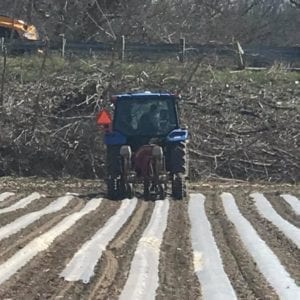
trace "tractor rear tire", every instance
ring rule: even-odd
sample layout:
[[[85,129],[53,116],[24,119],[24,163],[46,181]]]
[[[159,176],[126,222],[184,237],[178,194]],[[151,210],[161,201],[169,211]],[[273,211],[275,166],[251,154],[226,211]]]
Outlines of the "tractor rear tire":
[[[121,164],[120,145],[109,145],[107,146],[106,155],[106,168],[107,178],[112,177],[112,178],[116,178],[121,175],[122,171]]]
[[[186,196],[187,195],[185,178],[183,174],[175,174],[172,180],[172,197],[177,200],[183,200]]]
[[[123,180],[120,178],[112,178],[107,180],[107,193],[108,199],[113,200],[121,200],[125,198],[132,199],[135,195],[134,187],[132,183],[124,184]]]
[[[144,197],[145,200],[150,200],[150,183],[149,181],[145,179],[143,183]]]
[[[188,160],[186,142],[180,142],[171,146],[170,156],[168,160],[169,160],[169,169],[172,174],[179,174],[177,173],[187,174],[188,172],[187,168],[188,164]]]
[[[118,200],[126,198],[127,194],[131,195],[131,191],[128,191],[127,187],[125,186],[124,181],[122,177],[122,158],[120,154],[120,150],[121,146],[119,145],[107,145],[106,160],[107,183],[107,197],[112,200]]]
[[[161,184],[160,187],[159,199],[162,200],[164,200],[166,198],[167,194],[167,184]]]
[[[107,195],[108,199],[113,200],[118,200],[122,198],[121,184],[121,180],[118,178],[109,178],[107,181]]]
[[[134,185],[132,183],[128,183],[126,187],[126,190],[125,194],[128,199],[132,199],[135,195]]]

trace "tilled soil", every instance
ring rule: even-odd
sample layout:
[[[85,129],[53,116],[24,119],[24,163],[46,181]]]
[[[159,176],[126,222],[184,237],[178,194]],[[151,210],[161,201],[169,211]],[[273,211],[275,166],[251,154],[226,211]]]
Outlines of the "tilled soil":
[[[161,283],[157,292],[158,299],[200,299],[201,292],[200,289],[200,283],[198,282],[193,270],[193,256],[191,248],[190,231],[190,225],[187,210],[187,203],[182,201],[172,201],[171,204],[168,220],[168,226],[165,235],[164,241],[161,247],[160,268],[160,283]]]
[[[248,253],[239,237],[239,236],[231,222],[227,219],[221,203],[217,196],[214,192],[212,195],[209,195],[206,207],[208,217],[212,225],[212,229],[223,260],[225,270],[229,277],[233,285],[238,296],[242,299],[269,299],[273,297],[276,298],[273,291],[271,290],[266,281],[257,269],[256,264]]]
[[[101,183],[91,181],[80,184],[69,182],[57,186],[52,182],[37,182],[27,184],[5,180],[0,183],[0,193],[15,191],[15,195],[0,202],[0,234],[4,226],[31,212],[41,210],[59,197],[69,192],[77,193],[67,206],[56,212],[45,215],[6,238],[0,239],[0,299],[118,299],[127,282],[138,246],[159,201],[149,201],[139,198],[134,209],[126,221],[108,243],[105,247],[99,244],[99,249],[103,247],[102,255],[98,259],[90,279],[86,284],[82,281],[67,281],[60,275],[77,251],[82,249],[83,244],[91,239],[98,230],[104,227],[120,208],[122,201],[111,201],[104,198],[98,207],[81,218],[46,246],[46,250],[39,251],[25,266],[16,269],[8,279],[2,280],[7,271],[11,268],[20,250],[25,249],[28,243],[44,234],[67,217],[78,213],[95,198],[103,197],[104,193]],[[256,258],[243,242],[243,238],[227,215],[221,193],[230,193],[233,197],[240,213],[247,221],[276,257],[295,285],[295,298],[300,294],[300,251],[296,240],[289,239],[278,226],[260,214],[256,207],[253,199],[250,195],[255,192],[262,193],[273,207],[276,213],[293,226],[296,230],[300,230],[299,217],[291,205],[286,202],[280,195],[287,193],[294,196],[299,200],[300,192],[299,187],[290,185],[254,185],[238,183],[204,183],[191,186],[190,195],[204,195],[204,207],[205,213],[212,230],[206,234],[212,234],[222,262],[222,267],[238,299],[280,299],[280,288],[266,278]],[[210,284],[217,284],[218,276],[210,278],[211,282],[198,280],[199,272],[206,272],[208,267],[206,263],[214,258],[204,251],[201,268],[196,268],[195,257],[191,235],[192,221],[189,209],[191,201],[190,197],[183,201],[177,201],[168,196],[165,201],[169,201],[167,224],[160,244],[154,233],[149,250],[159,254],[159,261],[157,270],[158,280],[155,292],[157,299],[207,299],[206,292]],[[33,192],[38,192],[46,196],[32,202],[26,207],[7,213],[1,213],[2,208],[10,206]],[[148,279],[143,282],[144,290],[140,290],[141,300],[147,295]],[[151,265],[150,256],[145,259]],[[141,274],[141,278],[147,278],[146,274]],[[91,258],[87,255],[86,262]]]

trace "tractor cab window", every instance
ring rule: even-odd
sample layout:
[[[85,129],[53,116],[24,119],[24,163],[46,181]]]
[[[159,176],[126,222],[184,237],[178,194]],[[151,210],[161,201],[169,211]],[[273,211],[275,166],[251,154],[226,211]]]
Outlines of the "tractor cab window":
[[[163,136],[168,134],[169,132],[178,127],[178,124],[174,99],[168,97],[164,98],[158,97],[147,99],[136,98],[126,99],[122,99],[118,101],[116,108],[114,120],[114,129],[128,136]]]

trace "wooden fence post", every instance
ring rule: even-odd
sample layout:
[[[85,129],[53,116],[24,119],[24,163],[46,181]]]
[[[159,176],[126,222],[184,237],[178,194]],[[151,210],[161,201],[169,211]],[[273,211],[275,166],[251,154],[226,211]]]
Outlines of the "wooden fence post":
[[[245,68],[245,65],[243,57],[244,53],[244,51],[241,46],[239,42],[237,41],[236,43],[238,55],[238,69],[241,70]]]
[[[183,63],[185,59],[185,53],[186,49],[185,38],[180,38],[180,47],[179,58],[180,62],[182,62]]]
[[[2,52],[3,54],[3,68],[1,82],[1,88],[0,103],[0,107],[4,106],[3,105],[4,99],[4,86],[6,74],[6,70],[7,56],[7,51],[5,45]]]
[[[119,48],[118,46],[119,50],[119,58],[122,62],[123,61],[125,60],[125,56],[126,42],[125,37],[126,36],[122,35],[120,41]]]
[[[1,52],[4,52],[5,42],[5,40],[3,36],[1,39]]]
[[[65,56],[65,52],[66,42],[67,42],[65,37],[63,33],[62,36],[62,48],[61,55],[63,59]]]

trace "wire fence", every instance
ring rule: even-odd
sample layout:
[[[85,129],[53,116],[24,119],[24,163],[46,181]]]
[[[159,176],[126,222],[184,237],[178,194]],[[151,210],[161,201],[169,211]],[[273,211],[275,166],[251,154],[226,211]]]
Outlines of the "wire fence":
[[[75,42],[69,41],[62,36],[62,41],[53,43],[42,41],[23,41],[17,40],[9,41],[1,40],[1,50],[7,49],[7,52],[12,54],[35,53],[39,50],[46,48],[51,51],[59,52],[61,56],[68,57],[74,54],[88,56],[106,55],[114,56],[123,61],[130,60],[146,60],[144,59],[154,60],[166,58],[173,58],[181,62],[187,61],[200,58],[205,58],[219,62],[222,61],[226,64],[234,64],[241,68],[246,66],[251,67],[266,67],[278,63],[284,64],[289,67],[300,68],[300,46],[288,47],[278,47],[260,46],[254,47],[250,46],[242,47],[238,42],[226,45],[222,44],[205,44],[207,45],[188,43],[184,38],[180,39],[178,43],[163,43],[153,44],[139,43],[127,41],[123,35],[114,42],[109,43],[93,42]]]

